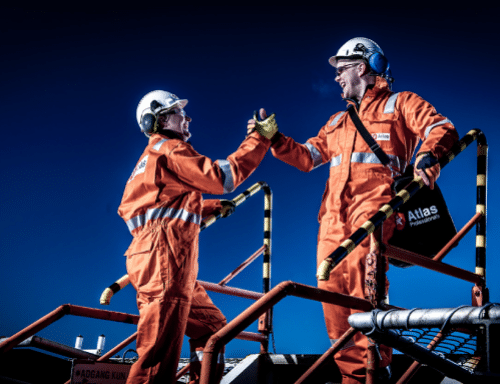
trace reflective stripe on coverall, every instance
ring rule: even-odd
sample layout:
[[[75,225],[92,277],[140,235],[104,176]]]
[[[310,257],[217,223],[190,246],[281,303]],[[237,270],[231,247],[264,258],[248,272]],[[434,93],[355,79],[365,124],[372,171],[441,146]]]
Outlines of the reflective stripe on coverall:
[[[189,335],[192,353],[201,352],[208,338],[226,324],[226,319],[201,286],[196,282],[198,270],[198,238],[202,218],[221,208],[220,200],[203,200],[202,193],[213,194],[222,194],[231,192],[253,172],[262,160],[270,145],[270,141],[255,132],[248,136],[237,150],[226,159],[213,162],[208,158],[197,153],[189,143],[157,134],[152,135],[147,146],[128,180],[118,212],[126,223],[133,236],[131,244],[125,254],[127,258],[126,265],[130,280],[137,292],[137,303],[140,315],[136,345],[139,359],[131,368],[127,384],[150,383],[174,383],[184,335]],[[191,382],[198,382],[200,365],[195,363],[191,370]],[[222,377],[223,361],[218,375]]]
[[[379,210],[381,206],[392,199],[393,193],[391,187],[393,176],[403,173],[404,169],[411,160],[420,139],[424,142],[418,152],[431,152],[438,158],[448,151],[458,138],[458,134],[449,120],[437,113],[433,106],[414,93],[409,92],[393,93],[389,89],[386,81],[377,76],[376,84],[367,90],[362,100],[358,113],[364,125],[391,160],[390,168],[383,166],[357,131],[347,112],[339,112],[332,116],[315,137],[311,138],[304,144],[298,144],[292,139],[282,135],[272,148],[272,152],[275,157],[307,173],[322,164],[330,163],[330,172],[318,217],[320,225],[318,238],[317,259],[318,265],[355,231]],[[318,286],[322,289],[365,298],[365,257],[369,252],[369,238],[367,238],[333,270],[328,281],[319,281]],[[363,382],[365,376],[367,339],[359,333],[354,337],[352,346],[348,346],[334,357],[343,375],[343,383],[354,383]],[[348,330],[347,316],[357,311],[335,305],[323,304],[326,326],[330,339],[334,342]],[[394,218],[392,217],[383,224],[384,242],[389,239],[394,229]],[[381,366],[389,365],[391,357],[390,349],[381,347],[383,360]]]

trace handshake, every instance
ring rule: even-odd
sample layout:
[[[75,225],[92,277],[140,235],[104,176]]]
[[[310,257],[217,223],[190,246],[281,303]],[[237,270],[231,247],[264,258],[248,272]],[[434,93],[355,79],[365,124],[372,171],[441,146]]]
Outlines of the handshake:
[[[262,107],[259,112],[259,118],[256,111],[254,114],[253,119],[248,120],[247,129],[247,134],[249,134],[256,130],[259,134],[271,140],[278,131],[278,127],[275,118],[275,113],[268,117],[265,110]]]

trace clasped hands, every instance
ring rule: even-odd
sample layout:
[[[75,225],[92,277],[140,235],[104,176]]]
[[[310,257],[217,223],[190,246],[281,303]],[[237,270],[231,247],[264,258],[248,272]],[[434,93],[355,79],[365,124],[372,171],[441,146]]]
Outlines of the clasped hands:
[[[262,107],[259,111],[259,116],[257,116],[257,112],[254,112],[253,119],[248,120],[247,129],[247,134],[249,134],[255,130],[261,135],[271,140],[278,131],[278,127],[276,122],[274,113],[268,117],[266,112]]]

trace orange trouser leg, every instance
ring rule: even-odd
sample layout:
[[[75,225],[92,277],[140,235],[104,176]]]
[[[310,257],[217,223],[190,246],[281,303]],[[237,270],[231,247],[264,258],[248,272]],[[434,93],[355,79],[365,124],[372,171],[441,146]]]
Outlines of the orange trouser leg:
[[[391,188],[392,178],[384,172],[375,172],[352,165],[350,169],[350,181],[339,190],[333,191],[329,199],[333,199],[329,211],[325,211],[322,217],[318,239],[318,247],[317,256],[318,265],[334,251],[380,209],[385,204],[391,200],[393,195]],[[365,259],[370,250],[370,241],[369,237],[363,241],[340,263],[333,270],[328,281],[318,281],[319,288],[365,299]],[[358,332],[347,346],[334,357],[343,376],[343,384],[364,382],[366,375],[367,345],[368,339]],[[350,327],[347,320],[349,316],[357,311],[337,305],[323,304],[326,325],[329,336],[332,341],[339,339]],[[383,227],[384,240],[388,239],[392,234],[394,226],[394,219],[385,220]],[[388,365],[390,360],[384,359],[380,366]]]
[[[369,237],[360,244],[337,266],[333,270],[328,281],[318,281],[319,288],[348,295],[365,298],[364,286],[365,278],[365,257],[369,251]],[[340,352],[335,355],[335,360],[343,377],[342,384],[355,384],[364,382],[366,375],[367,353],[368,339],[359,332],[351,340]],[[348,318],[351,314],[360,312],[361,311],[337,305],[323,303],[323,308],[327,330],[329,337],[333,343],[341,337],[350,327],[348,322]],[[391,349],[384,346],[380,346],[380,350],[382,359],[380,363],[381,367],[387,366],[391,360]]]
[[[140,314],[140,318],[137,328],[138,333],[136,343],[136,347],[139,357],[138,361],[132,365],[126,384],[141,384],[174,383],[183,340],[191,307],[191,299],[195,284],[197,267],[196,258],[196,248],[184,248],[182,255],[176,254],[177,258],[173,256],[168,245],[162,242],[163,232],[157,231],[159,238],[154,239],[156,246],[152,251],[134,254],[127,257],[127,269],[131,282],[137,291],[137,301]]]
[[[328,281],[318,281],[319,288],[348,295],[364,298],[364,280],[365,276],[364,257],[367,248],[360,245],[337,266],[333,270]],[[366,358],[367,338],[358,332],[345,347],[340,352],[335,355],[335,359],[343,378],[342,384],[354,384],[363,382],[366,375]],[[330,339],[333,343],[341,337],[350,327],[347,320],[350,315],[359,311],[337,305],[323,303],[323,308],[327,330]]]
[[[199,383],[201,368],[201,364],[203,360],[203,350],[209,338],[226,324],[226,319],[217,307],[213,303],[202,286],[196,283],[195,287],[186,331],[186,335],[190,338],[191,355],[190,370],[190,384],[195,384]],[[224,349],[219,354],[216,370],[217,383],[221,381],[224,369]]]
[[[133,364],[129,373],[127,384],[158,383],[174,383],[186,324],[186,322],[178,320],[188,317],[189,309],[189,305],[185,303],[173,300],[168,302],[161,302],[158,300],[142,306],[140,312],[140,320],[138,326],[138,334],[136,342],[139,358],[137,362]]]

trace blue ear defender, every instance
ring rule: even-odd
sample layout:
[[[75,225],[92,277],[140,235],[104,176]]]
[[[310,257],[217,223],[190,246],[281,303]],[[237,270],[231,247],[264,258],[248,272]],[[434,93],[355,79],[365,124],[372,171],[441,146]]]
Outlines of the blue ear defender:
[[[377,74],[384,74],[388,71],[390,66],[388,61],[386,57],[380,53],[373,53],[369,58],[369,64],[372,70]]]
[[[395,81],[391,74],[389,61],[387,59],[383,54],[377,52],[370,56],[368,61],[371,68],[376,75],[379,75],[385,79],[386,79],[389,85],[390,89],[392,89],[392,83]]]
[[[388,59],[381,53],[376,51],[370,50],[362,43],[358,43],[354,49],[354,52],[362,52],[363,57],[368,60],[368,63],[375,75],[381,76],[387,80],[390,85],[394,80],[391,75],[390,66]]]

